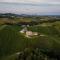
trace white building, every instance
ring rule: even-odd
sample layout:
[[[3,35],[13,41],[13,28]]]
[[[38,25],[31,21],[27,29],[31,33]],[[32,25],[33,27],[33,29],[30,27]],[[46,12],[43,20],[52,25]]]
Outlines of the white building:
[[[26,37],[30,37],[34,35],[33,34],[32,31],[27,31],[26,33]]]
[[[25,33],[25,36],[28,37],[37,36],[38,34],[38,32],[36,32],[28,31],[26,27],[19,32],[21,33]]]
[[[38,36],[37,35],[39,34],[37,32],[27,31],[26,33],[26,37]]]
[[[20,31],[20,33],[25,33],[27,30],[26,26],[25,28]]]

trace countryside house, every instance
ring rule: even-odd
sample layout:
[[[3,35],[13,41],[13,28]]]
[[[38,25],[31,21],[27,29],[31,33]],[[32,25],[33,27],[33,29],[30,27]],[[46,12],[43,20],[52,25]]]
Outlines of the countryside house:
[[[23,28],[20,32],[20,33],[24,33],[26,37],[28,37],[37,36],[38,34],[38,32],[33,32],[28,30],[26,26],[25,28]]]

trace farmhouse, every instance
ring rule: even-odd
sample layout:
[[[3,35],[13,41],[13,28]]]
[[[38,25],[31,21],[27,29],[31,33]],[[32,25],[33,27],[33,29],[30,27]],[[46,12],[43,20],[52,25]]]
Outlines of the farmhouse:
[[[19,32],[21,33],[25,33],[25,36],[28,37],[37,36],[38,34],[38,32],[35,32],[29,31],[26,27]]]
[[[27,31],[26,30],[26,35],[24,36],[28,37],[37,36],[39,34],[37,32]]]
[[[24,36],[29,37],[33,36],[33,35],[32,31],[26,31],[26,35]]]
[[[26,27],[24,28],[19,32],[22,33],[26,33],[27,29]]]

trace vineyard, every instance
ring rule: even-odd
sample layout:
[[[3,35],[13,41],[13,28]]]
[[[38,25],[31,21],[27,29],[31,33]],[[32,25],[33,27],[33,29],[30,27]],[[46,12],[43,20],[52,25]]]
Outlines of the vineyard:
[[[47,36],[39,36],[31,38],[28,38],[23,35],[19,32],[22,28],[21,26],[15,25],[6,25],[4,26],[3,24],[4,27],[0,29],[0,58],[3,60],[5,59],[5,60],[10,60],[10,59],[11,58],[11,59],[12,60],[13,57],[12,57],[9,58],[7,57],[14,54],[15,53],[22,51],[25,52],[23,51],[27,48],[29,48],[28,52],[30,49],[34,49],[33,51],[36,51],[36,48],[40,49],[41,51],[39,52],[43,53],[39,56],[39,55],[37,56],[41,57],[41,60],[43,60],[46,58],[44,56],[49,56],[47,57],[55,58],[56,57],[57,59],[57,55],[59,59],[60,53],[60,46],[59,48],[60,44],[60,30],[55,27],[58,25],[54,26],[49,26],[51,27],[47,26],[46,27],[38,26],[34,26],[28,27],[28,31],[29,30],[37,32],[40,32],[38,33],[43,34]],[[31,58],[31,54],[33,54],[31,52],[32,50],[28,53],[29,54],[29,58],[28,56],[27,60],[30,58]],[[35,58],[36,55],[36,52],[34,53],[35,55],[32,56],[34,56],[33,60],[35,60],[36,56]],[[40,54],[38,51],[37,54]],[[42,57],[44,57],[44,59],[42,59]],[[22,56],[24,54],[23,52]],[[16,57],[17,56],[14,57],[15,59]],[[39,60],[38,57],[37,60]],[[59,25],[58,27],[60,27]],[[27,54],[27,52],[25,53]],[[7,58],[9,59],[7,59],[5,58]],[[17,58],[19,60],[18,58],[20,57]]]

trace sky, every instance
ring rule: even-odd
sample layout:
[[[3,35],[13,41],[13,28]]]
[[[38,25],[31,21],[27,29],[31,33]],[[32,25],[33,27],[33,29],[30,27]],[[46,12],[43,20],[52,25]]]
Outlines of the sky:
[[[35,14],[48,15],[60,15],[60,0],[0,0],[0,13],[11,13],[24,14]]]
[[[23,3],[60,3],[60,0],[0,0],[0,2],[12,2]]]

